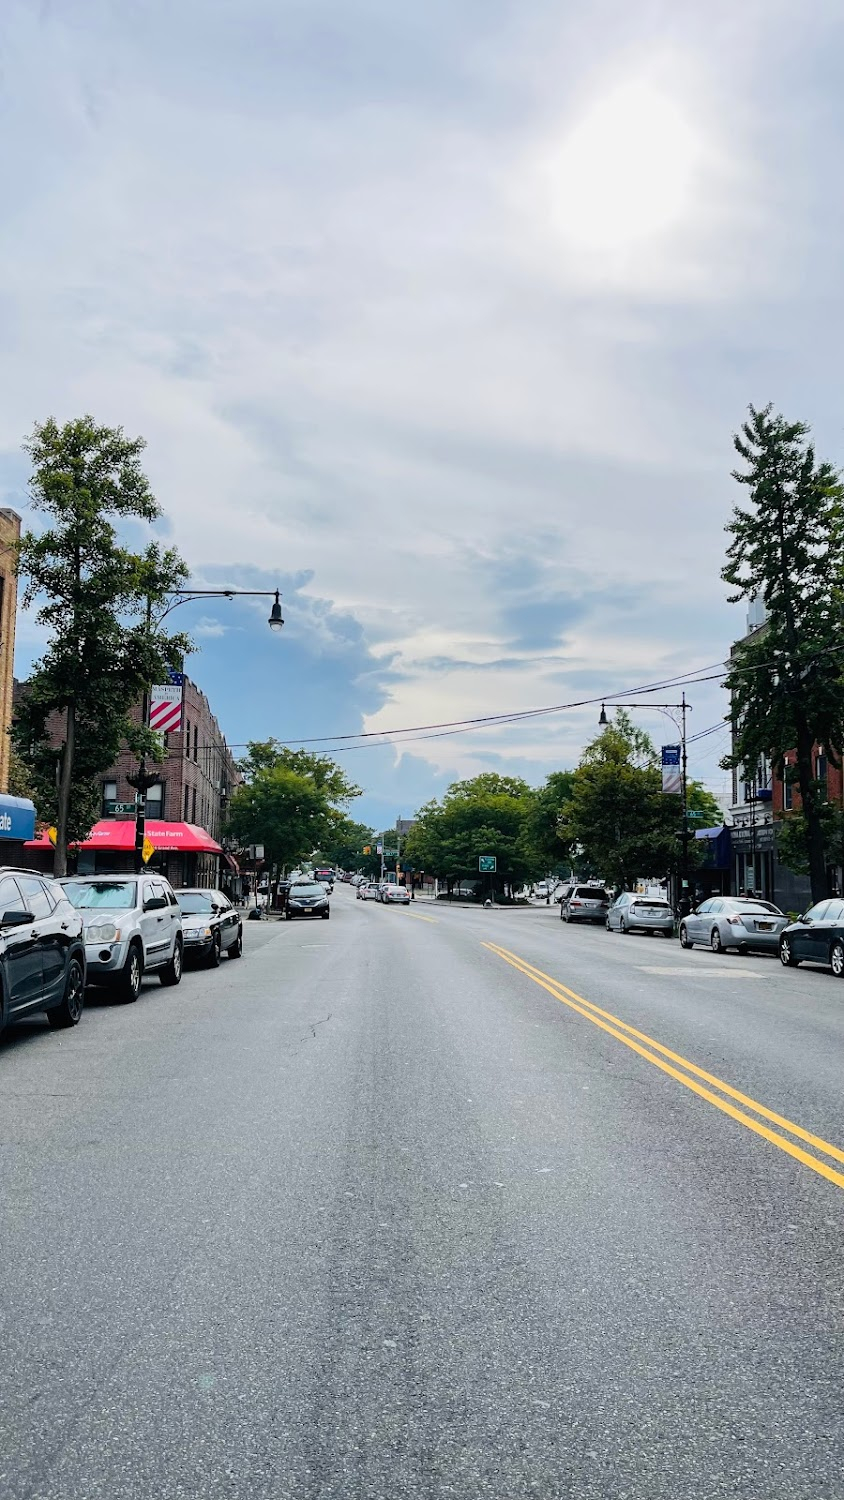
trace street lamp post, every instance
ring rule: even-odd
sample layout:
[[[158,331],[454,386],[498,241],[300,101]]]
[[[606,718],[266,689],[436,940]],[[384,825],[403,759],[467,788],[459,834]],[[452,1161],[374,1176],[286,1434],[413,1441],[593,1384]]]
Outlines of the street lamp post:
[[[679,725],[674,718],[681,735],[681,785],[682,807],[682,858],[680,876],[680,886],[682,891],[683,879],[688,877],[688,861],[689,839],[688,813],[687,752],[687,713],[692,710],[683,691],[680,703],[634,703],[630,702],[602,703],[599,726],[607,726],[608,722],[606,711],[607,706],[613,707],[666,710],[673,719],[673,711],[679,711],[681,715]]]
[[[207,598],[270,597],[274,600],[267,623],[270,629],[277,633],[283,628],[284,624],[281,607],[279,590],[203,589],[175,589],[169,592],[176,596],[158,617],[158,624],[175,609],[186,603]],[[148,771],[144,754],[140,757],[138,773],[127,778],[136,791],[135,848],[135,869],[139,874],[143,867],[143,849],[146,838],[146,796],[149,789],[157,780],[157,773]],[[149,690],[145,689],[142,702],[142,727],[146,729],[149,713]],[[152,620],[151,601],[147,602],[147,629],[151,628]]]

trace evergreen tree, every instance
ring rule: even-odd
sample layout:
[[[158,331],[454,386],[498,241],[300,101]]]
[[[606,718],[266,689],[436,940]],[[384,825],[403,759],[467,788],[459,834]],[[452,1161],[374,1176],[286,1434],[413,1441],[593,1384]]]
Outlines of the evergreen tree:
[[[813,746],[822,746],[835,764],[844,740],[844,683],[842,679],[842,580],[844,576],[844,492],[838,472],[828,463],[817,461],[806,423],[788,422],[769,405],[760,411],[752,408],[733,445],[746,466],[732,475],[748,492],[745,506],[737,505],[726,529],[731,538],[722,577],[733,589],[730,600],[762,598],[768,615],[764,629],[734,649],[725,683],[732,695],[733,747],[723,766],[752,773],[762,756],[769,759],[776,775],[783,775],[785,753],[796,750],[796,781],[802,802],[802,833],[814,902],[827,894],[821,790],[814,776]]]

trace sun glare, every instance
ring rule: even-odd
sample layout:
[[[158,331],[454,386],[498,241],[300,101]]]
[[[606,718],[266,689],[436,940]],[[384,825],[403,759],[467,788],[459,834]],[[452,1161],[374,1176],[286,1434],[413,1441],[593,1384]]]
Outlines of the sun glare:
[[[671,98],[642,82],[624,85],[592,106],[570,132],[548,165],[554,216],[567,241],[579,249],[596,251],[632,248],[636,243],[663,234],[679,223],[693,200],[694,179],[704,154],[701,140]]]

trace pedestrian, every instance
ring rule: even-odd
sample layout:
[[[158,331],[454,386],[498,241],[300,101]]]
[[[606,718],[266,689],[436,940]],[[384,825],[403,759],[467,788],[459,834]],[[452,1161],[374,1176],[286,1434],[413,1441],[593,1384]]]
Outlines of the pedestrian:
[[[684,890],[680,896],[677,905],[677,914],[680,920],[690,915],[692,908],[692,904],[687,891]]]

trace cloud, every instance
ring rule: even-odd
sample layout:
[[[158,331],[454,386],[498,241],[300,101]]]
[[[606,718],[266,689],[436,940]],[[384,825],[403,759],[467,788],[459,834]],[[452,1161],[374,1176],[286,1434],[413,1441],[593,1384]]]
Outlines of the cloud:
[[[22,148],[1,167],[5,218],[0,267],[4,407],[0,414],[0,475],[8,503],[24,504],[18,443],[35,418],[88,411],[148,437],[147,465],[174,539],[199,576],[289,581],[281,641],[252,646],[263,607],[197,625],[214,705],[234,739],[243,716],[267,732],[419,722],[558,701],[663,677],[722,657],[741,620],[725,606],[718,574],[732,493],[730,436],[748,400],[773,400],[818,422],[821,442],[839,443],[833,373],[841,315],[841,211],[826,190],[841,145],[833,70],[841,17],[826,3],[797,31],[794,4],[635,6],[433,0],[416,10],[379,0],[209,0],[127,7],[83,0],[68,8],[10,0],[4,11],[5,123]],[[430,743],[413,753],[376,752],[374,779],[409,798],[490,756],[512,757],[535,775],[578,752],[590,715]],[[696,690],[708,723],[718,718],[717,689]]]

